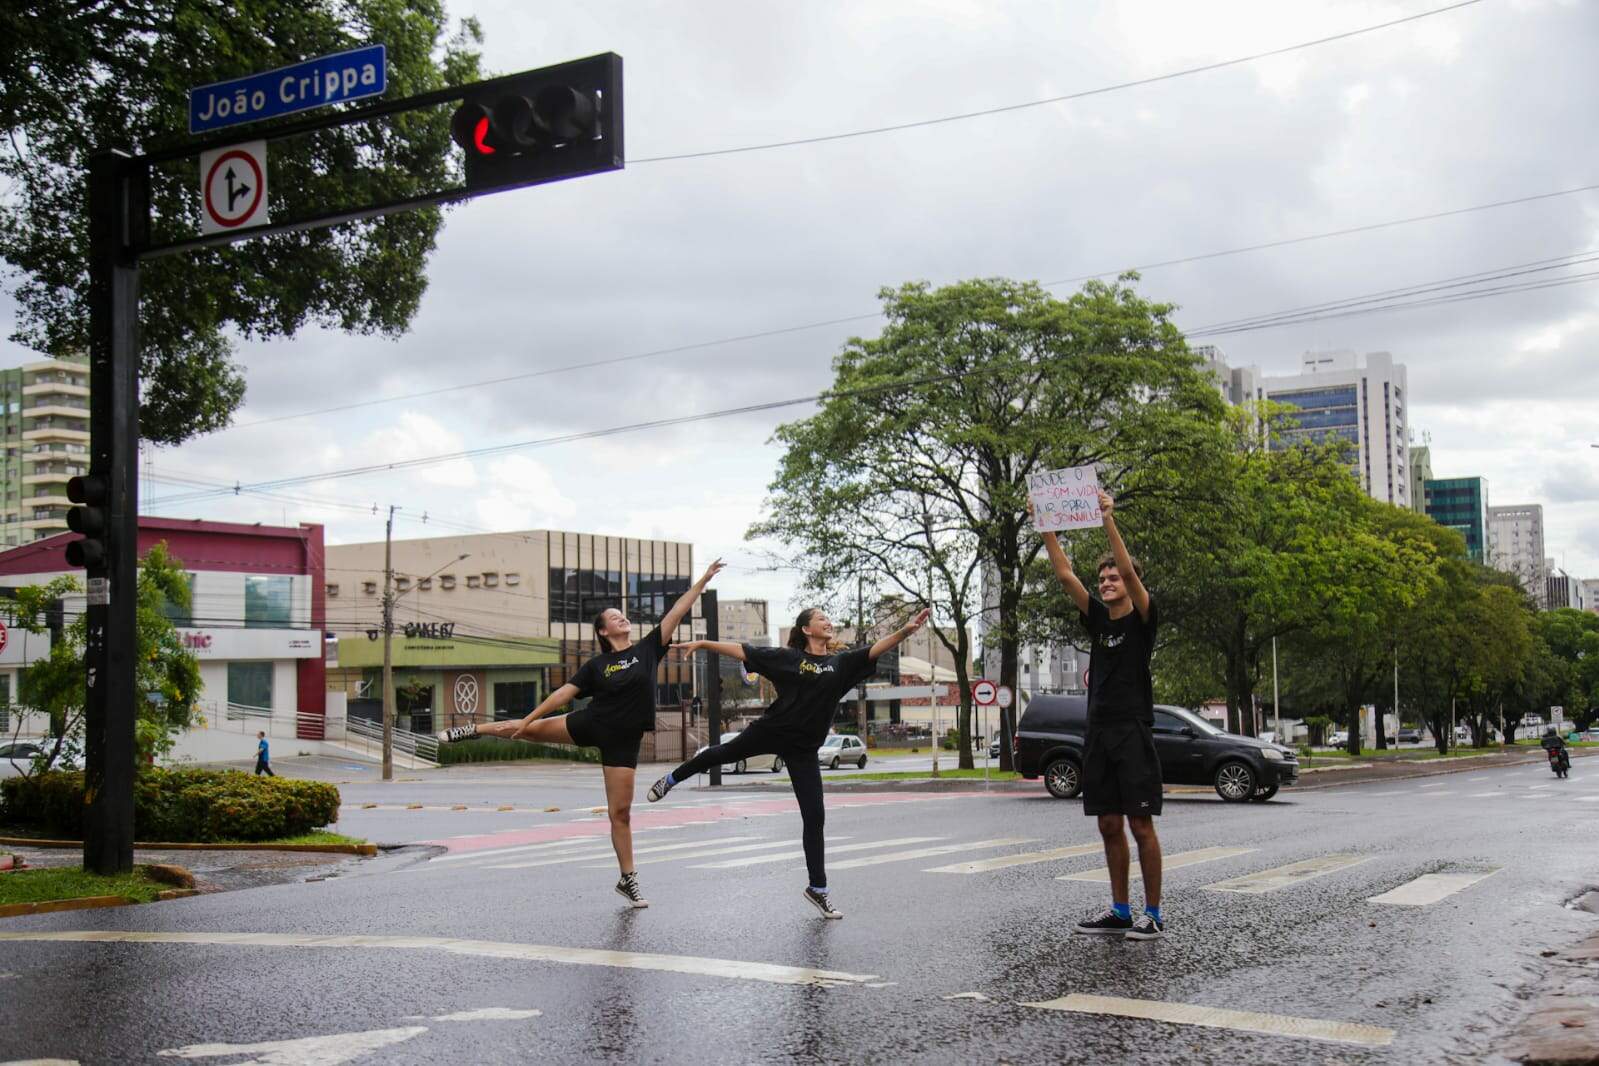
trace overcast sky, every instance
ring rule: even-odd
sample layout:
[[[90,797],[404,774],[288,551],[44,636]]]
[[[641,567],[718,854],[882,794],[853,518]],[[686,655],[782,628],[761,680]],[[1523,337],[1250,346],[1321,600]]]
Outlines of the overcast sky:
[[[241,346],[250,392],[236,428],[153,456],[154,474],[248,482],[518,441],[813,393],[828,385],[830,360],[848,335],[875,332],[875,319],[256,427],[250,421],[875,311],[879,286],[997,275],[1046,281],[1598,183],[1592,102],[1599,5],[1552,0],[1488,0],[1475,6],[1276,58],[1067,103],[858,139],[690,161],[637,163],[622,172],[483,198],[449,212],[413,331],[397,342],[310,331],[290,341]],[[627,154],[634,159],[882,126],[1047,97],[1255,53],[1441,6],[1440,0],[1385,3],[1163,2],[834,4],[593,2],[579,6],[457,0],[451,12],[481,19],[488,68],[504,73],[610,50],[626,59]],[[1232,362],[1292,373],[1305,349],[1389,350],[1408,367],[1413,428],[1430,435],[1437,476],[1486,475],[1492,504],[1543,503],[1549,553],[1580,577],[1599,570],[1599,284],[1590,283],[1214,338]],[[485,529],[557,528],[692,541],[698,560],[729,556],[722,595],[770,597],[777,616],[793,606],[789,579],[758,569],[758,550],[742,541],[776,465],[773,427],[808,410],[794,409],[284,490],[363,506],[391,504]],[[1185,328],[1575,253],[1596,245],[1599,193],[1589,193],[1144,272],[1144,292],[1178,304]],[[156,510],[225,519],[326,522],[332,542],[382,538],[381,519],[315,504],[243,497]],[[401,520],[396,535],[427,535],[419,521]],[[184,491],[157,481],[145,499]],[[6,344],[7,365],[32,357]]]

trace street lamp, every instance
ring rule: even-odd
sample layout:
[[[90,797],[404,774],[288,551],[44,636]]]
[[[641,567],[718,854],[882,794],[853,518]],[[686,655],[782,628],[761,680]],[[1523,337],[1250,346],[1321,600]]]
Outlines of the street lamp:
[[[398,593],[393,592],[393,573],[391,561],[392,516],[394,508],[391,507],[386,535],[384,596],[382,608],[383,650],[382,683],[383,714],[381,778],[385,781],[393,780],[393,731],[396,711],[392,667],[392,638],[394,626],[394,605],[398,598],[411,590],[410,588]],[[414,587],[470,556],[464,553],[447,562],[425,577],[418,580]]]

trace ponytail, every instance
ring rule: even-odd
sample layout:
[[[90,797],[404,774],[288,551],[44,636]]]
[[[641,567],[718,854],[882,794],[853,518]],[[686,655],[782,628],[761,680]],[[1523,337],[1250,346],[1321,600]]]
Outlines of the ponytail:
[[[805,626],[809,624],[817,612],[817,608],[808,608],[799,613],[794,626],[790,631],[787,641],[787,647],[804,651],[808,646],[808,639],[803,630]]]

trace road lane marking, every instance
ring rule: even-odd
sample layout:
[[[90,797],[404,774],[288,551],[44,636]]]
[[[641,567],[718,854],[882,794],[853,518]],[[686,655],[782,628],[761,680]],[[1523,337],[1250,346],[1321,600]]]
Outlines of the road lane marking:
[[[1254,852],[1253,848],[1212,847],[1163,856],[1162,870],[1166,871],[1191,865],[1230,858]],[[1102,868],[1073,874],[1057,876],[1057,880],[1109,883],[1110,879],[1108,868]],[[1130,872],[1130,880],[1139,880],[1142,875],[1137,863],[1132,862]]]
[[[1599,795],[1587,796],[1577,797],[1579,802],[1599,802]]]
[[[1390,1045],[1397,1033],[1393,1030],[1360,1024],[1158,1001],[1082,994],[1071,994],[1054,1000],[1026,1003],[1021,1005],[1041,1009],[1121,1017],[1298,1038],[1381,1047]]]
[[[1523,800],[1537,800],[1541,799],[1554,798],[1555,794],[1551,793],[1530,793],[1516,796],[1512,798]]]
[[[1437,873],[1424,875],[1387,892],[1369,898],[1366,902],[1404,906],[1426,906],[1440,901],[1453,895],[1498,872],[1501,868],[1495,868],[1490,870],[1460,873]]]
[[[1499,798],[1508,795],[1501,791],[1491,791],[1471,794],[1466,798]]]
[[[576,854],[563,854],[556,857],[502,864],[490,865],[481,868],[497,870],[510,870],[585,861],[612,855],[614,851],[608,848]],[[748,835],[741,835],[694,842],[682,842],[634,849],[635,855],[695,848],[715,844],[751,841],[759,838]]]
[[[522,1009],[499,1007],[484,1007],[475,1009],[464,1010],[433,1017],[432,1020],[440,1022],[463,1022],[493,1020],[521,1020],[542,1016],[542,1011],[538,1009]]]
[[[1366,792],[1360,794],[1367,797],[1384,797],[1408,794],[1410,790],[1392,790],[1388,791]]]
[[[1551,788],[1553,786],[1547,782],[1542,784],[1529,786],[1529,790],[1533,791]]]
[[[1449,782],[1435,782],[1433,783],[1427,783],[1417,786],[1421,789],[1428,789],[1444,787]]]
[[[525,943],[460,939],[447,937],[200,932],[159,932],[100,930],[71,931],[0,931],[0,943],[36,942],[125,943],[328,949],[382,949],[433,950],[470,957],[668,972],[785,984],[829,986],[846,985],[858,986],[881,980],[878,976],[738,960],[644,953]]]
[[[1436,798],[1440,797],[1451,796],[1456,793],[1452,790],[1447,790],[1441,791],[1430,792],[1423,794],[1423,798]]]
[[[1202,890],[1243,894],[1261,894],[1297,885],[1309,880],[1369,861],[1373,857],[1350,854],[1337,854],[1310,859],[1204,886]]]
[[[696,865],[693,869],[726,869],[805,858],[803,850],[796,850],[774,855],[766,855],[728,860]],[[902,845],[933,842],[944,839],[939,837],[908,837],[860,843],[828,849],[829,855]]]
[[[371,1052],[407,1041],[428,1031],[427,1027],[414,1026],[402,1028],[335,1034],[294,1039],[244,1044],[217,1043],[192,1045],[158,1051],[158,1056],[191,1059],[246,1055],[258,1055],[240,1066],[334,1066],[365,1056]]]
[[[1089,854],[1099,853],[1102,849],[1102,843],[1090,844],[1058,848],[1044,851],[1016,853],[991,859],[972,861],[927,869],[921,872],[963,874],[973,874],[1023,865],[1053,861]]]
[[[737,854],[792,846],[792,840],[783,840],[724,847],[710,847],[700,850],[686,851],[680,854],[670,855],[658,855],[636,861],[635,865],[688,860],[730,854]],[[846,835],[835,838],[828,838],[827,842],[830,846],[835,841],[850,840]],[[597,864],[586,868],[597,869],[610,869],[609,864]]]
[[[589,847],[600,841],[609,839],[608,833],[597,833],[513,847],[450,853],[431,860],[430,865],[456,862],[485,860],[506,855],[565,848]],[[634,830],[635,837],[653,833],[686,829],[685,824]]]
[[[964,851],[972,851],[1030,843],[1036,840],[1025,838],[999,838],[990,840],[964,842],[870,856],[828,864],[830,869],[848,869],[913,860]]]

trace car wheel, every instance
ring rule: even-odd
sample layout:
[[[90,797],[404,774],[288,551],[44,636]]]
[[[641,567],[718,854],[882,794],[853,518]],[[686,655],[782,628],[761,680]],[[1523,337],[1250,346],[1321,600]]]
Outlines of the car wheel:
[[[771,768],[771,773],[779,773],[783,768],[783,763],[781,758],[774,758]]]
[[[748,768],[746,759],[740,759],[735,765],[735,772],[739,774],[745,774]]]
[[[1256,791],[1256,776],[1254,770],[1245,763],[1234,761],[1225,763],[1217,770],[1215,778],[1215,790],[1226,801],[1235,803],[1248,801]]]
[[[1255,802],[1265,802],[1271,800],[1278,792],[1280,786],[1272,785],[1264,788],[1256,792],[1250,799]]]
[[[863,755],[860,758],[856,766],[860,769],[864,769],[867,764],[867,757]]]
[[[837,770],[840,765],[840,759],[835,755],[830,762],[830,769]]]
[[[1053,760],[1045,767],[1043,775],[1046,788],[1053,797],[1063,799],[1071,799],[1080,794],[1082,786],[1080,769],[1076,763],[1069,758],[1063,756]]]

